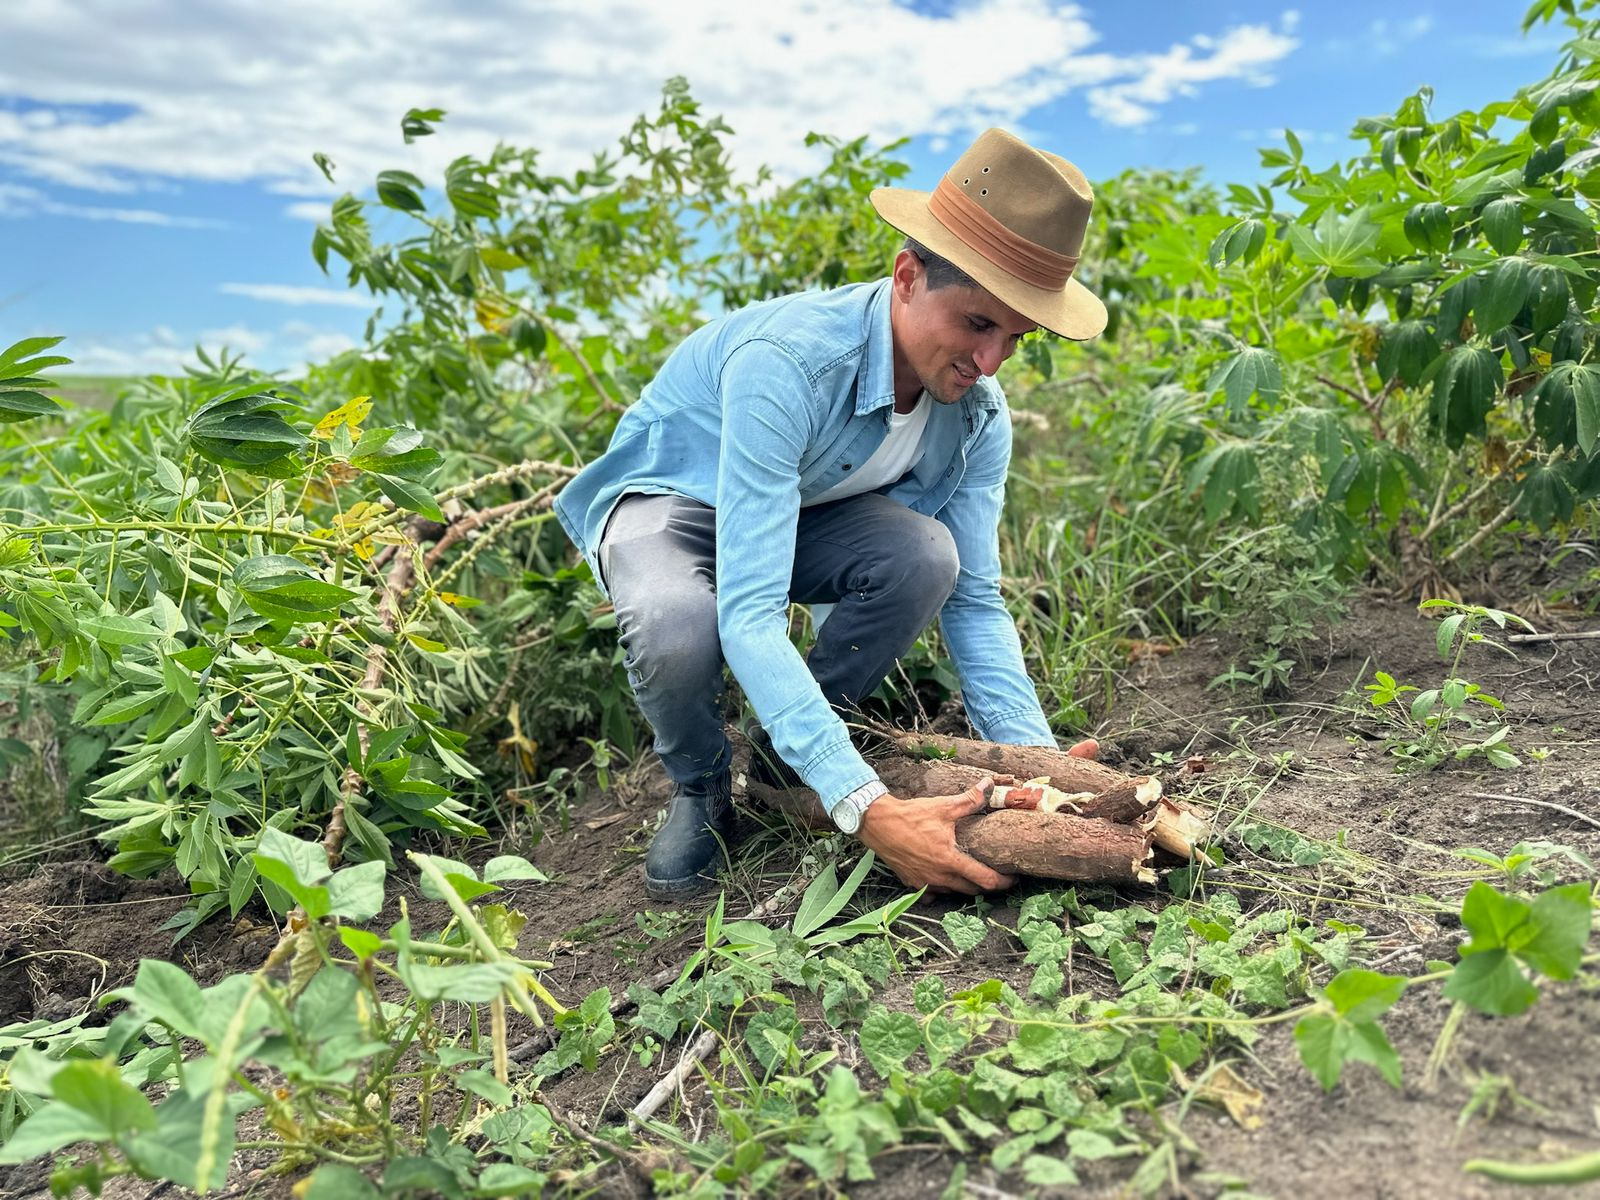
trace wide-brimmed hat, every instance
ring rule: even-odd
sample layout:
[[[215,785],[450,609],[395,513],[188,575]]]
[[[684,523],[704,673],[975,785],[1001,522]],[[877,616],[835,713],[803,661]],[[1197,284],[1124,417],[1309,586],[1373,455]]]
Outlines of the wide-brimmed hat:
[[[1101,334],[1108,318],[1103,302],[1073,277],[1093,203],[1092,189],[1081,171],[1065,158],[1035,149],[1003,130],[993,128],[980,135],[931,192],[899,188],[876,188],[869,197],[875,209],[888,224],[961,269],[1002,302],[1043,327],[1071,340],[1085,340]]]

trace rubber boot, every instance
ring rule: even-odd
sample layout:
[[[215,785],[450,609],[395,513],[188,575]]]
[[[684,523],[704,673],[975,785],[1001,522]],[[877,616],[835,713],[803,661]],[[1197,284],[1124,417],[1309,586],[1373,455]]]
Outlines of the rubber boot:
[[[675,785],[666,820],[648,850],[645,861],[646,892],[653,898],[664,899],[692,893],[710,882],[732,828],[731,775],[725,771],[703,782]]]

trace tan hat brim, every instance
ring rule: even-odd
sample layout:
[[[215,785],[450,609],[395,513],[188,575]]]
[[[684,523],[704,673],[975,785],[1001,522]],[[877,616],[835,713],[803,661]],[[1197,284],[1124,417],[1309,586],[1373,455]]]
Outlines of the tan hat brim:
[[[939,222],[928,210],[929,192],[887,187],[872,190],[869,199],[884,222],[960,268],[998,299],[1037,324],[1065,338],[1080,341],[1097,337],[1106,327],[1107,313],[1103,302],[1075,279],[1069,279],[1063,290],[1048,290],[1026,283],[988,260]]]

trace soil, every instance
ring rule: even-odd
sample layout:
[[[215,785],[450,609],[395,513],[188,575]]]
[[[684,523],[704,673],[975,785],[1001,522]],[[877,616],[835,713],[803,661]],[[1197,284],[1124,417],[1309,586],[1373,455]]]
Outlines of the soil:
[[[1225,637],[1197,638],[1170,655],[1131,663],[1097,729],[1103,761],[1136,774],[1168,774],[1191,755],[1203,755],[1208,769],[1188,786],[1227,823],[1247,814],[1321,840],[1341,839],[1349,853],[1278,882],[1273,904],[1297,903],[1306,917],[1363,924],[1381,970],[1419,974],[1429,959],[1450,959],[1462,936],[1451,915],[1426,897],[1454,903],[1480,872],[1450,851],[1474,845],[1501,855],[1520,840],[1550,840],[1599,858],[1600,641],[1569,641],[1521,648],[1515,657],[1476,647],[1461,672],[1504,702],[1521,768],[1499,772],[1477,759],[1399,775],[1360,687],[1376,668],[1426,688],[1445,674],[1433,647],[1435,626],[1409,606],[1365,598],[1306,652],[1287,696],[1269,703],[1208,686],[1234,659]],[[1436,1079],[1425,1070],[1451,1007],[1432,987],[1413,988],[1384,1021],[1404,1063],[1405,1085],[1397,1091],[1361,1064],[1325,1095],[1300,1064],[1288,1025],[1273,1025],[1232,1069],[1267,1095],[1264,1126],[1250,1133],[1204,1105],[1164,1113],[1196,1146],[1180,1154],[1170,1195],[1217,1196],[1235,1186],[1268,1197],[1492,1197],[1515,1191],[1460,1171],[1470,1157],[1547,1160],[1600,1144],[1600,994],[1591,978],[1547,987],[1528,1014],[1499,1020],[1469,1015],[1449,1043]],[[132,978],[142,956],[179,960],[204,983],[258,965],[277,934],[269,913],[249,911],[238,923],[211,921],[174,947],[163,925],[187,900],[177,880],[129,881],[96,862],[50,863],[0,883],[0,1022],[73,1015]],[[629,985],[681,963],[696,945],[710,895],[670,908],[644,895],[641,860],[668,790],[658,771],[642,765],[572,812],[565,830],[552,818],[529,855],[553,883],[517,885],[510,902],[529,916],[520,951],[553,961],[546,985],[573,1002],[600,985],[620,998]],[[805,843],[768,816],[742,812],[736,868],[725,882],[727,914],[741,917],[795,877]],[[565,1075],[548,1093],[571,1122],[589,1130],[618,1119],[678,1057],[675,1045],[648,1070],[626,1053],[607,1055],[597,1073]],[[879,1180],[851,1192],[885,1199],[939,1194],[958,1162],[938,1147],[912,1147],[880,1160]],[[1031,972],[1016,941],[991,935],[972,955],[923,964],[955,985],[994,977],[1024,986]],[[802,996],[808,1046],[833,1045],[847,1064],[862,1062],[852,1037],[832,1031]],[[1027,1184],[969,1161],[967,1196],[1029,1194]],[[1125,1159],[1097,1165],[1074,1194],[1119,1196],[1132,1166]],[[1228,866],[1212,880],[1249,901],[1251,852],[1227,838]],[[43,1172],[28,1165],[0,1177],[0,1197],[45,1195]],[[678,1110],[685,1131],[715,1117],[699,1080],[686,1085]],[[1463,1115],[1479,1084],[1500,1078],[1510,1086],[1494,1111]],[[640,1185],[619,1170],[601,1178],[601,1194],[638,1194]],[[995,922],[1013,926],[1026,883],[990,911]],[[287,1195],[285,1183],[251,1186],[250,1164],[241,1164],[238,1185],[253,1196]],[[908,1008],[912,977],[892,978],[881,999]],[[419,929],[436,915],[412,890],[406,899]],[[920,913],[936,921],[956,900],[929,898]],[[180,1194],[131,1181],[117,1195]],[[1128,890],[1129,903],[1157,903],[1149,889]],[[896,894],[886,878],[869,905]],[[1596,1194],[1549,1188],[1539,1196]],[[1576,809],[1587,821],[1545,805]],[[534,1031],[514,1027],[513,1043]]]

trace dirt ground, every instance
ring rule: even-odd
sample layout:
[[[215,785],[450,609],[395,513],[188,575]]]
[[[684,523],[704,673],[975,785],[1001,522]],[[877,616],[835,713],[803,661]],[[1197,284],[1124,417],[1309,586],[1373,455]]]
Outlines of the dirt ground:
[[[1308,650],[1288,696],[1269,705],[1206,685],[1231,664],[1226,639],[1211,637],[1129,667],[1112,710],[1095,730],[1105,761],[1130,770],[1164,773],[1193,753],[1207,757],[1196,800],[1221,805],[1222,824],[1244,813],[1322,839],[1342,838],[1346,852],[1294,876],[1292,899],[1308,917],[1362,923],[1384,971],[1418,974],[1428,959],[1451,959],[1462,933],[1427,896],[1454,903],[1472,882],[1472,866],[1449,852],[1466,845],[1503,853],[1520,840],[1548,839],[1600,858],[1600,695],[1600,641],[1565,641],[1521,648],[1515,658],[1478,648],[1467,656],[1462,673],[1504,701],[1521,768],[1499,772],[1476,760],[1426,772],[1397,775],[1359,690],[1377,668],[1424,687],[1437,685],[1445,671],[1432,646],[1436,626],[1407,605],[1364,599]],[[1530,1013],[1506,1020],[1469,1016],[1452,1039],[1436,1081],[1425,1084],[1425,1067],[1451,1007],[1434,988],[1414,988],[1384,1022],[1404,1062],[1405,1086],[1394,1091],[1371,1069],[1353,1065],[1335,1091],[1325,1095],[1300,1064],[1288,1024],[1272,1026],[1234,1068],[1267,1096],[1264,1126],[1250,1133],[1201,1105],[1181,1119],[1195,1150],[1181,1154],[1174,1195],[1214,1196],[1236,1187],[1270,1197],[1494,1197],[1517,1192],[1459,1171],[1468,1158],[1546,1159],[1600,1145],[1600,991],[1591,980],[1548,987]],[[205,981],[257,965],[276,935],[265,912],[202,927],[175,949],[162,925],[186,900],[176,880],[128,881],[93,862],[50,863],[0,883],[0,1022],[71,1015],[132,978],[140,957],[174,957]],[[550,828],[529,856],[554,882],[519,886],[511,901],[529,915],[521,952],[553,960],[546,984],[573,1001],[604,984],[617,996],[692,950],[704,903],[667,918],[643,892],[641,860],[666,793],[659,774],[642,767],[572,814],[569,829]],[[619,1118],[663,1072],[617,1053],[591,1075],[568,1075],[550,1093],[574,1121],[588,1128]],[[727,913],[740,917],[793,876],[795,838],[746,813],[742,864],[728,881]],[[889,1198],[937,1195],[958,1163],[937,1146],[896,1153],[873,1182],[851,1194]],[[1027,985],[1021,945],[992,935],[972,957],[920,966],[969,983],[992,977]],[[1030,1193],[1025,1183],[971,1162],[966,1195],[989,1198]],[[1225,838],[1229,864],[1211,882],[1248,898],[1254,879],[1249,852]],[[43,1173],[27,1165],[0,1177],[0,1197],[42,1195]],[[1075,1194],[1117,1196],[1129,1168],[1125,1162],[1091,1174]],[[1498,1077],[1509,1086],[1495,1112],[1462,1117],[1475,1088]],[[686,1129],[711,1112],[698,1082],[683,1097]],[[658,940],[642,934],[638,916],[647,913],[682,932]],[[1013,926],[1026,884],[990,914]],[[956,903],[933,897],[921,911],[935,920]],[[412,919],[426,929],[430,906],[411,895]],[[122,1188],[120,1195],[178,1194],[140,1184]],[[627,1195],[631,1184],[613,1177],[601,1189]],[[1154,892],[1128,893],[1129,903],[1160,903]],[[813,1043],[840,1038],[817,1020]],[[1282,870],[1272,903],[1285,904]],[[1590,822],[1544,805],[1575,809]]]

